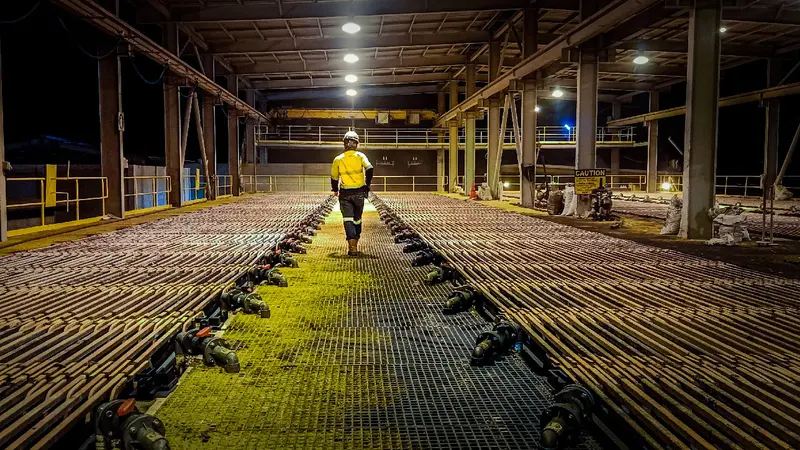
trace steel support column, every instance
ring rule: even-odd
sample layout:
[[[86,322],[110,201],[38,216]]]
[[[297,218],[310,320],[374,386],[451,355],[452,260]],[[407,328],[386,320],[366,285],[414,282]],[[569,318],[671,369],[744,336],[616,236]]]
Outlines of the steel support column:
[[[719,32],[721,20],[721,7],[720,0],[700,3],[690,10],[689,23],[689,46],[687,76],[687,106],[685,131],[682,218],[680,232],[681,237],[691,239],[708,239],[712,237],[712,222],[707,211],[713,206],[715,195],[715,184],[720,58],[720,43]]]
[[[778,135],[780,104],[781,100],[777,98],[765,100],[765,112],[766,118],[765,122],[763,188],[764,186],[764,206],[768,207],[773,195],[771,187],[774,185],[777,175],[778,165]],[[773,87],[778,84],[781,78],[780,65],[780,59],[772,59],[768,61],[767,72],[767,79],[768,87]]]
[[[523,88],[521,112],[522,125],[521,129],[522,141],[522,153],[520,181],[520,194],[522,207],[533,208],[535,200],[535,184],[537,155],[536,140],[537,115],[536,111],[537,99],[537,85],[534,73],[527,79],[523,81]],[[523,12],[523,57],[528,58],[538,50],[538,9],[532,8],[526,8]],[[526,172],[531,178],[525,177]]]
[[[449,187],[445,185],[445,168],[444,164],[445,156],[445,152],[444,148],[440,147],[437,150],[437,191],[441,190],[448,191]],[[447,111],[445,95],[445,91],[439,90],[437,95],[438,111],[437,109],[438,114],[443,114]],[[439,130],[437,137],[437,143],[444,144],[444,133]]]
[[[239,145],[238,114],[234,107],[228,107],[228,158],[229,174],[231,177],[231,191],[233,196],[239,196],[241,191],[240,179],[241,171],[240,164]],[[237,96],[238,88],[237,79],[235,75],[228,76],[228,90]]]
[[[658,132],[659,124],[657,120],[653,120],[646,123],[648,135],[646,185],[647,193],[654,193],[658,191],[659,187],[657,183],[658,157]],[[650,112],[659,110],[659,93],[652,90],[649,94],[649,108]]]
[[[247,175],[252,175],[253,179],[252,192],[255,192],[255,182],[257,173],[256,154],[255,130],[256,124],[255,119],[247,117],[245,137],[246,143],[246,159],[252,166],[252,173]],[[255,90],[246,90],[246,100],[249,106],[255,107]]]
[[[213,94],[204,91],[201,98],[202,118],[206,157],[208,164],[208,169],[210,180],[205,181],[210,184],[211,199],[216,199],[217,193],[217,167],[216,146],[215,105],[217,100]],[[212,55],[203,55],[202,58],[203,71],[206,76],[215,81],[216,72],[214,60]]]
[[[487,176],[487,182],[494,198],[499,189],[499,183],[500,167],[497,162],[502,160],[498,158],[498,152],[502,152],[500,145],[500,101],[497,97],[489,99],[488,127],[488,153]],[[494,81],[499,75],[501,43],[497,40],[490,40],[489,47],[489,82]]]
[[[610,170],[612,174],[619,174],[620,168],[620,148],[612,148],[611,153]],[[613,102],[612,105],[612,113],[611,117],[613,121],[621,118],[621,106],[622,106],[620,102]]]
[[[449,180],[449,191],[454,192],[458,183],[458,122],[454,120],[450,122],[449,131],[449,168],[448,172]],[[458,105],[458,81],[454,79],[449,82],[449,103],[451,109]]]
[[[202,111],[203,129],[205,145],[206,159],[208,163],[208,169],[211,180],[206,181],[211,183],[211,200],[216,198],[217,183],[216,179],[217,173],[217,163],[215,141],[215,99],[210,93],[203,93],[202,100]]]
[[[171,85],[166,80],[163,82],[164,106],[166,169],[167,174],[170,178],[171,189],[170,202],[174,207],[180,207],[183,203],[183,183],[182,179],[184,162],[182,158],[181,149],[180,96],[177,86]],[[164,47],[173,54],[178,55],[178,29],[176,23],[170,23],[164,25]]]
[[[580,169],[590,169],[596,167],[596,139],[597,117],[597,99],[598,69],[597,50],[593,48],[581,48],[578,68],[577,89],[576,148],[576,159],[575,168]]]
[[[465,175],[464,188],[467,193],[470,193],[473,185],[475,185],[475,147],[476,111],[470,111],[466,113],[465,134]],[[473,62],[466,65],[466,97],[473,95],[476,90],[476,66]]]
[[[108,197],[105,201],[105,207],[106,213],[118,217],[123,218],[125,214],[123,141],[123,132],[120,119],[122,115],[121,100],[121,84],[120,61],[117,54],[98,61],[99,114],[100,124],[101,174],[107,179]]]
[[[2,53],[0,50],[0,243],[7,240],[8,225],[7,220],[7,191],[5,171],[5,138],[4,131],[3,106],[2,57]],[[0,41],[0,48],[2,48],[2,41]]]

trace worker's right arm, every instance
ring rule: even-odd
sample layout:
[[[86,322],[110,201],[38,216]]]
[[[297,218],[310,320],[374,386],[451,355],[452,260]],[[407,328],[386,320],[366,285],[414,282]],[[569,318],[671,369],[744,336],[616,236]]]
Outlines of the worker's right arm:
[[[339,168],[338,159],[333,162],[331,170],[331,188],[334,193],[338,196],[339,186]]]

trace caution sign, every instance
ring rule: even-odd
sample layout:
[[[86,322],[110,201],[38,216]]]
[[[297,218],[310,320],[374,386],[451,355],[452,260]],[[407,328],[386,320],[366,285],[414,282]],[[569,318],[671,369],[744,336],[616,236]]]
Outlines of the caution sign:
[[[575,170],[575,194],[590,194],[595,189],[605,185],[606,169],[583,169],[581,170]]]

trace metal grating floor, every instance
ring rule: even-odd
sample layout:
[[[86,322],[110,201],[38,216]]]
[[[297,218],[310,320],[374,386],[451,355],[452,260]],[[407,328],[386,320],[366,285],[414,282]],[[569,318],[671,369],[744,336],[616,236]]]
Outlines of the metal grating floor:
[[[309,247],[308,255],[299,255],[301,268],[284,270],[291,285],[287,288],[265,287],[260,291],[274,311],[271,320],[237,314],[224,334],[237,347],[243,370],[238,376],[199,366],[190,371],[156,414],[165,421],[172,449],[189,448],[311,448],[528,449],[537,447],[539,415],[548,404],[551,392],[545,380],[534,375],[518,356],[511,356],[491,367],[471,368],[467,359],[478,333],[488,327],[483,319],[468,314],[442,316],[440,306],[450,290],[444,286],[428,287],[422,283],[427,269],[410,267],[411,256],[403,253],[375,212],[366,212],[362,250],[366,255],[356,259],[341,255],[345,247],[340,214],[334,212]],[[586,439],[581,448],[599,448],[591,439]]]

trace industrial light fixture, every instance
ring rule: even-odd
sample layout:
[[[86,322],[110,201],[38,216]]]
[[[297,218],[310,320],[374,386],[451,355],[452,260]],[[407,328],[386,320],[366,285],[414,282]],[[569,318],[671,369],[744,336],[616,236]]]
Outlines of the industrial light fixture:
[[[357,91],[353,89],[348,89],[345,94],[352,97],[357,95]]]
[[[719,32],[721,33],[725,33],[727,30],[728,29],[724,26],[722,26],[721,28],[720,26]]]
[[[554,87],[551,91],[551,93],[552,97],[557,98],[563,97],[564,93],[559,87]]]
[[[649,58],[645,55],[640,53],[633,59],[633,63],[639,65],[647,64],[649,62]]]
[[[345,81],[349,83],[353,83],[357,81],[358,79],[357,75],[349,74],[345,76]]]
[[[342,28],[343,31],[349,34],[354,34],[360,31],[361,27],[357,24],[353,22],[348,22],[343,25]]]
[[[541,110],[540,106],[536,105],[534,110],[535,110],[536,113],[540,112]]]
[[[670,181],[666,181],[661,184],[661,189],[664,191],[670,191],[672,187],[672,183],[668,182]]]
[[[350,53],[349,53],[344,56],[344,61],[348,63],[354,63],[358,61],[359,59],[357,55]]]
[[[564,126],[569,132],[571,128],[568,124],[564,124]]]
[[[509,188],[510,186],[510,182],[507,181],[503,183],[504,188]]]

